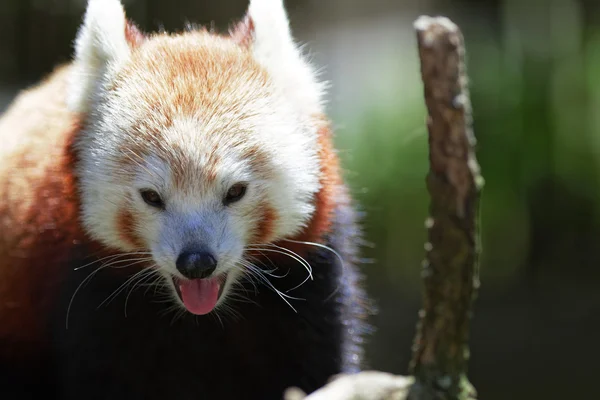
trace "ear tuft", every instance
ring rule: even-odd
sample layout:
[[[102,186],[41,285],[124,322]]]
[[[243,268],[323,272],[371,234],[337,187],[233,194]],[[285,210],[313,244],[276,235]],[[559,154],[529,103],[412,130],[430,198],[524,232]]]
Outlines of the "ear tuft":
[[[139,29],[134,23],[130,21],[126,21],[125,34],[128,45],[132,48],[136,48],[140,46],[146,39],[145,34],[141,31]]]
[[[317,81],[316,74],[312,67],[305,59],[296,45],[291,34],[289,23],[283,0],[251,0],[245,19],[235,29],[232,33],[233,40],[251,49],[257,61],[265,67],[275,82],[303,113],[318,114],[322,112],[322,94],[325,86]]]
[[[129,26],[126,20],[124,9],[119,0],[88,0],[87,8],[83,23],[78,33],[75,43],[75,56],[73,73],[69,91],[68,105],[72,110],[82,113],[87,113],[94,100],[102,89],[102,84],[108,82],[117,65],[128,58],[130,54],[130,43],[137,43],[140,34],[137,28]]]
[[[254,24],[252,19],[247,15],[244,19],[235,26],[234,29],[230,30],[230,35],[235,42],[241,46],[247,48],[251,47],[252,43],[254,39]]]
[[[263,47],[268,46],[281,51],[293,51],[295,48],[290,30],[289,23],[283,0],[251,0],[248,11],[248,15],[251,19],[255,28],[254,32],[256,44]]]

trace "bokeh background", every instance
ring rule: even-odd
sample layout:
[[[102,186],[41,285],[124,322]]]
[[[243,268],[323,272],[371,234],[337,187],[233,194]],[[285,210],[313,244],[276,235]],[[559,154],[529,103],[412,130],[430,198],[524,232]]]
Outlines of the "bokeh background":
[[[470,377],[483,399],[551,399],[600,398],[600,293],[600,0],[286,0],[296,39],[308,45],[309,55],[331,85],[328,108],[334,124],[348,182],[366,214],[365,233],[372,246],[365,249],[365,255],[374,261],[365,267],[369,292],[378,303],[380,312],[373,320],[378,329],[367,348],[371,367],[406,375],[421,296],[420,274],[428,201],[424,181],[428,166],[424,103],[412,22],[421,14],[447,15],[460,25],[466,38],[475,127],[479,145],[478,156],[486,181],[482,202],[482,288],[476,304],[471,337]],[[4,108],[18,90],[38,80],[58,63],[70,60],[73,39],[84,8],[84,0],[0,0],[0,110]],[[246,0],[125,0],[127,12],[144,30],[181,30],[186,22],[206,24],[223,31],[245,12]]]

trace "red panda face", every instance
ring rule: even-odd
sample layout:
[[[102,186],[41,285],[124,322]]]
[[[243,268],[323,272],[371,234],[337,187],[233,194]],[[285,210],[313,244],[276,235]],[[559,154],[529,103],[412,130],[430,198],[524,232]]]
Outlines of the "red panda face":
[[[204,32],[189,32],[178,36],[158,35],[132,42],[127,39],[127,24],[117,1],[103,2],[92,0],[78,39],[70,107],[87,115],[87,124],[78,143],[84,224],[90,234],[107,245],[125,251],[150,251],[157,271],[165,278],[176,299],[194,314],[206,314],[224,302],[239,277],[253,267],[244,256],[248,250],[300,233],[315,212],[314,198],[319,189],[319,170],[317,131],[314,115],[320,111],[319,88],[289,37],[286,17],[280,0],[254,0],[250,6],[251,29],[247,26],[246,39],[222,37]]]

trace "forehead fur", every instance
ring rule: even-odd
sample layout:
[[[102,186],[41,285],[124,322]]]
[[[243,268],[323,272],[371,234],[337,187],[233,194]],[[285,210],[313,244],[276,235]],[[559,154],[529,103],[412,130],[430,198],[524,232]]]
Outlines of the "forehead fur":
[[[221,160],[224,149],[251,163],[250,167],[258,168],[267,159],[258,142],[249,133],[256,128],[257,116],[265,111],[265,104],[273,94],[272,85],[266,72],[255,60],[250,51],[239,46],[229,39],[202,32],[191,32],[178,36],[158,35],[147,41],[133,52],[129,62],[122,68],[109,89],[106,106],[110,109],[127,109],[127,117],[120,120],[120,129],[134,140],[123,141],[125,155],[144,156],[150,154],[163,158],[170,164],[176,179],[185,177],[203,159],[202,167],[215,166]],[[215,179],[216,170],[206,169],[204,179]],[[196,154],[190,154],[193,149]]]
[[[143,106],[165,115],[194,115],[201,117],[214,105],[233,113],[238,112],[256,96],[264,96],[268,90],[268,78],[266,73],[254,59],[249,51],[237,45],[232,40],[200,31],[175,36],[159,35],[147,41],[133,52],[130,60],[121,70],[114,80],[113,90],[126,93],[131,97],[138,96],[137,100],[143,102]]]

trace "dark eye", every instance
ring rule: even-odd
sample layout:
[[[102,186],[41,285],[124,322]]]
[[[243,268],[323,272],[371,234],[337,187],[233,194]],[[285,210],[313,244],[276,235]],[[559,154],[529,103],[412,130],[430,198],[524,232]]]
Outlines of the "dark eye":
[[[139,191],[144,201],[149,205],[156,208],[164,208],[164,204],[160,196],[156,191],[149,189],[144,189]]]
[[[232,186],[228,190],[223,202],[227,205],[234,203],[242,199],[246,192],[247,186],[245,183],[237,183]]]

